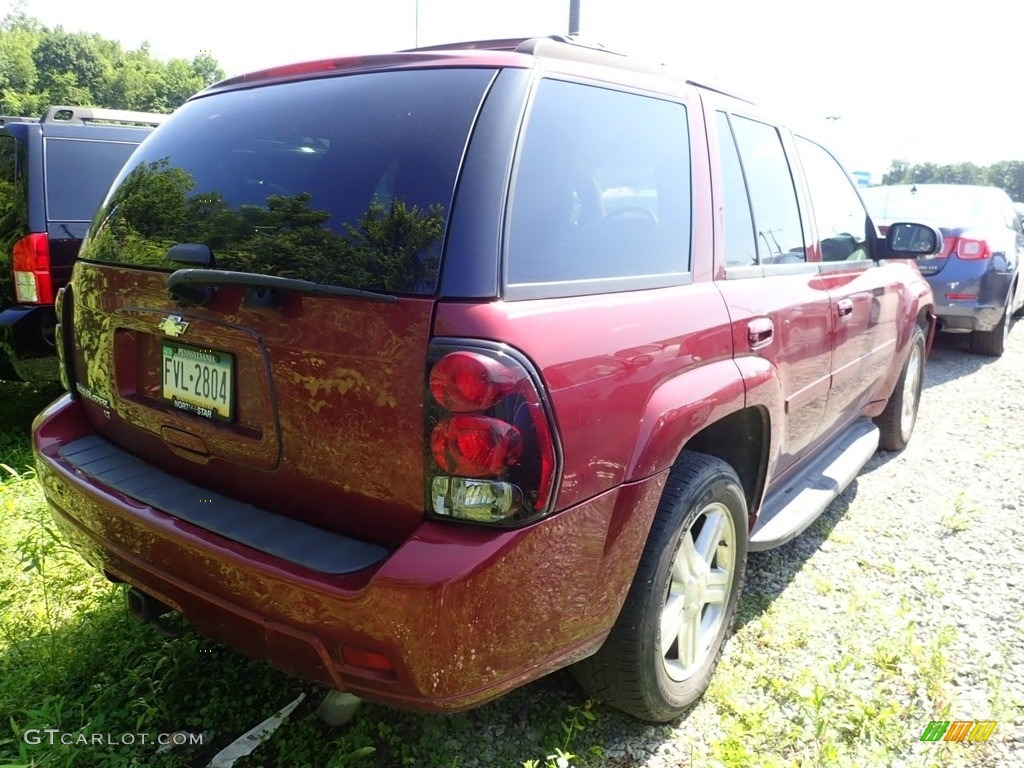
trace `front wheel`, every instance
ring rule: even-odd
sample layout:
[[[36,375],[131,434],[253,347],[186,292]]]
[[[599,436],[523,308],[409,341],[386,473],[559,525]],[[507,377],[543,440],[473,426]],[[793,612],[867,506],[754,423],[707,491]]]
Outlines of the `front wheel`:
[[[618,619],[600,651],[572,667],[575,676],[587,693],[643,721],[664,722],[677,718],[704,693],[730,632],[743,582],[747,551],[747,504],[740,481],[731,466],[716,457],[684,451],[670,473],[632,585]]]
[[[902,451],[909,442],[916,422],[923,383],[926,344],[923,330],[920,326],[916,326],[911,337],[909,353],[899,379],[883,413],[875,419],[880,432],[879,446],[883,451]]]

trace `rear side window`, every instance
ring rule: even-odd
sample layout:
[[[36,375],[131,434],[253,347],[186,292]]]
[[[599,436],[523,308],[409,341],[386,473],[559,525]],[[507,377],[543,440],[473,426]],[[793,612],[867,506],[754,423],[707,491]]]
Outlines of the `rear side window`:
[[[555,80],[540,81],[519,153],[508,229],[507,276],[508,285],[574,283],[583,281],[638,280],[640,288],[647,277],[685,274],[689,269],[691,180],[686,106],[645,96]],[[569,292],[595,292],[601,284],[572,288]]]
[[[757,248],[747,191],[737,149],[727,115],[722,112],[716,112],[724,204],[724,241],[726,266],[751,266],[757,264]]]
[[[134,143],[57,138],[45,138],[45,179],[47,219],[52,221],[75,222],[87,222],[91,220],[102,202],[116,176],[138,145]]]
[[[17,185],[18,180],[17,173],[17,146],[14,138],[8,135],[0,135],[0,228],[15,214],[13,210],[18,198]]]
[[[784,264],[805,262],[806,257],[802,226],[792,175],[778,130],[773,126],[733,114],[731,120],[747,184],[753,212],[759,264]]]
[[[217,268],[374,290],[426,294],[435,292],[444,235],[456,179],[473,122],[494,70],[460,68],[356,74],[226,92],[188,102],[151,136],[126,167],[82,251],[81,258],[170,270],[177,266],[163,262],[168,248],[177,243],[208,244]]]

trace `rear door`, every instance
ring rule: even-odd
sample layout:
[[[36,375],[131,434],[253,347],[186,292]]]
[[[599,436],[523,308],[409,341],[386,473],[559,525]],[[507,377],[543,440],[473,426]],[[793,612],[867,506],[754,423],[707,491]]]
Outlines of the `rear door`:
[[[77,381],[96,429],[123,448],[204,488],[336,531],[391,544],[403,539],[423,515],[423,409],[425,362],[443,241],[458,172],[472,126],[494,71],[463,68],[355,74],[233,90],[190,101],[152,135],[124,168],[83,249],[74,284]],[[168,294],[183,274],[203,284],[181,284]]]

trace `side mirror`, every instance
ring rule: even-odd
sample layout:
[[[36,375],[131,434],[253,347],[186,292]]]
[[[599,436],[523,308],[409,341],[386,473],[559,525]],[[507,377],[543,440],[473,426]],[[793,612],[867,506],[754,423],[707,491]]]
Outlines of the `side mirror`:
[[[915,258],[933,255],[940,252],[943,246],[943,237],[940,231],[933,227],[916,223],[899,222],[889,225],[883,245],[883,258]]]

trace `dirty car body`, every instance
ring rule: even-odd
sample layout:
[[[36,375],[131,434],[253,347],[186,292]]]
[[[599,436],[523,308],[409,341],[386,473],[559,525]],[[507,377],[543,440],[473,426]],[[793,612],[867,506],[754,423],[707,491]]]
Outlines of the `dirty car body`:
[[[68,393],[41,414],[34,429],[40,480],[61,529],[83,556],[146,603],[178,611],[205,634],[302,677],[395,706],[442,712],[473,707],[552,670],[576,663],[582,683],[593,686],[605,667],[641,665],[667,692],[645,687],[641,706],[608,692],[615,704],[646,720],[668,720],[704,689],[732,621],[747,549],[776,547],[805,529],[881,443],[901,448],[913,427],[933,300],[909,253],[879,239],[847,175],[824,149],[779,127],[744,102],[565,40],[545,39],[321,62],[234,78],[192,98],[128,161],[92,228],[58,308],[57,343]],[[654,536],[666,536],[664,563],[686,555],[695,568],[682,585],[663,568]],[[614,658],[634,612],[647,649]],[[717,501],[691,510],[680,503],[698,474]],[[924,255],[939,247],[935,231],[918,227]],[[704,601],[684,615],[683,594]],[[810,188],[831,192],[813,208]]]

